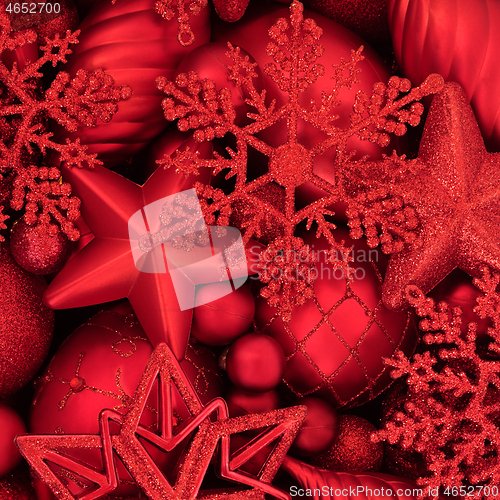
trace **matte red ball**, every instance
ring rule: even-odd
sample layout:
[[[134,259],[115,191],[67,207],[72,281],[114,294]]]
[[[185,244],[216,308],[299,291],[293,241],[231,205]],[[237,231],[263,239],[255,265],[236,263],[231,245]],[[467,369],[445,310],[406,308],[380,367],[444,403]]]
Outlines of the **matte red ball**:
[[[339,418],[334,408],[323,400],[315,397],[306,397],[298,400],[295,404],[307,406],[307,415],[292,445],[293,450],[299,454],[305,456],[313,456],[327,451],[338,436],[339,426]]]
[[[281,346],[272,338],[264,334],[258,333],[249,333],[238,339],[233,343],[229,349],[226,360],[226,367],[227,373],[232,383],[243,390],[251,392],[266,392],[277,386],[280,382],[283,376],[285,368],[285,357]]]
[[[103,409],[112,408],[121,413],[125,412],[129,401],[138,385],[153,349],[144,332],[127,303],[123,303],[111,310],[99,313],[71,334],[58,351],[41,377],[33,403],[30,419],[30,432],[38,434],[51,434],[63,432],[67,434],[95,434],[99,433],[98,416]],[[202,401],[206,403],[221,394],[222,379],[219,375],[215,359],[208,349],[197,344],[188,348],[185,359],[180,363]],[[140,423],[148,427],[157,423],[157,394],[153,390]],[[182,447],[166,456],[147,444],[148,451],[164,466],[173,467],[182,451]],[[175,414],[181,422],[189,417],[189,413],[178,392],[173,390],[173,406]],[[96,466],[102,458],[93,450],[78,450],[78,458]],[[134,494],[137,490],[135,486],[130,486],[122,481],[115,494]],[[120,479],[127,479],[127,472],[119,462],[118,469]],[[78,485],[74,484],[72,491],[78,495]]]
[[[224,282],[200,286],[196,291],[195,304],[200,303],[194,309],[191,335],[198,340],[209,345],[227,345],[246,332],[252,324],[255,312],[255,302],[250,288],[245,284],[227,295],[210,302],[211,297],[218,296],[220,289],[225,286]]]
[[[338,438],[327,452],[312,459],[313,464],[331,470],[355,473],[372,471],[376,472],[381,468],[383,457],[383,447],[382,443],[373,443],[370,436],[377,430],[374,425],[361,417],[353,415],[342,415],[339,420]]]
[[[245,415],[251,413],[260,413],[272,411],[279,408],[280,402],[279,392],[274,389],[267,392],[255,393],[251,393],[235,387],[232,387],[224,397],[227,403],[229,411],[231,417],[235,417]]]
[[[47,286],[45,280],[41,277],[33,275],[23,270],[15,261],[8,250],[3,245],[0,249],[0,354],[0,398],[15,392],[23,386],[33,377],[47,355],[52,337],[54,322],[54,312],[42,304],[42,296]]]
[[[27,432],[25,423],[19,415],[12,408],[0,403],[0,477],[10,472],[20,463],[22,458],[18,449],[15,443],[16,436]]]
[[[66,236],[59,231],[54,237],[46,233],[41,233],[33,226],[29,226],[22,218],[14,224],[11,233],[10,242],[10,246],[12,254],[17,263],[24,269],[32,274],[41,275],[48,275],[59,271],[70,257],[72,249],[72,242],[68,240]]]

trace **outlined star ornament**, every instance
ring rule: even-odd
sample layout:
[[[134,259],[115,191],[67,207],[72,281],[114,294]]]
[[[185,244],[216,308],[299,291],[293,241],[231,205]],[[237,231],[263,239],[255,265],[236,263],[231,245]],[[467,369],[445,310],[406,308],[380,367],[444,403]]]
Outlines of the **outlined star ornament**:
[[[179,360],[185,356],[192,320],[192,309],[180,310],[171,276],[168,272],[161,273],[141,272],[134,261],[131,244],[129,222],[132,216],[141,211],[146,218],[144,207],[168,196],[190,188],[195,180],[160,168],[141,186],[103,167],[97,166],[92,169],[65,169],[64,179],[72,184],[74,193],[84,200],[81,211],[86,223],[95,237],[72,258],[51,283],[44,295],[44,304],[53,309],[73,308],[103,303],[127,297],[137,317],[152,344],[167,342]],[[211,174],[208,168],[199,176],[209,181]],[[160,260],[164,267],[168,268],[164,253]]]
[[[112,410],[102,410],[100,417],[100,435],[26,435],[17,437],[17,443],[24,457],[58,497],[64,500],[93,500],[114,490],[118,482],[114,459],[115,453],[127,469],[132,478],[151,500],[194,500],[198,498],[215,500],[223,497],[228,500],[259,499],[264,500],[266,494],[282,500],[289,500],[289,495],[271,483],[297,433],[306,414],[306,408],[302,406],[280,409],[261,414],[252,414],[230,419],[226,402],[218,397],[204,407],[167,344],[160,344],[153,353],[125,415]],[[181,461],[175,480],[169,480],[160,469],[144,445],[145,441],[167,453],[184,441],[188,436],[192,437],[187,450]],[[206,491],[200,489],[207,470],[219,446],[220,450],[219,476],[246,486],[246,489]],[[81,448],[101,448],[103,469],[99,471],[87,466],[66,451]],[[94,485],[76,497],[62,478],[58,476],[50,466],[49,462]],[[158,406],[158,418],[156,431],[141,425],[140,421],[148,400],[157,390]],[[262,450],[272,444],[274,445],[258,474],[254,476],[239,471],[240,467]],[[175,427],[171,393],[176,388],[192,418]],[[262,431],[245,446],[232,454],[230,448],[230,435],[253,430]]]
[[[383,301],[386,306],[397,309],[407,306],[404,291],[408,285],[415,285],[426,294],[457,267],[474,277],[481,277],[481,267],[487,266],[500,271],[500,153],[488,153],[474,115],[462,88],[457,83],[447,83],[443,90],[434,96],[424,128],[414,174],[407,176],[403,182],[391,187],[407,203],[415,208],[423,228],[423,244],[415,248],[411,247],[391,256],[383,287]]]

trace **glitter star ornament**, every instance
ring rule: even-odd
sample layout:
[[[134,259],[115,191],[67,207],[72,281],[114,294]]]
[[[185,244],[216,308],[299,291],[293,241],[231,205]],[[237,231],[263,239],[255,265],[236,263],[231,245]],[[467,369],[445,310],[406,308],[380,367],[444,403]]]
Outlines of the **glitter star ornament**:
[[[457,84],[448,83],[442,91],[434,97],[425,125],[414,174],[408,174],[399,183],[392,186],[393,192],[399,194],[406,202],[414,207],[423,227],[423,244],[406,249],[391,256],[383,287],[383,301],[390,308],[400,308],[406,305],[404,290],[407,285],[416,285],[426,294],[454,269],[459,268],[473,276],[479,276],[481,267],[487,265],[496,270],[500,270],[500,238],[498,234],[500,223],[500,154],[487,152],[472,110],[461,87]]]
[[[44,296],[44,302],[53,309],[81,307],[116,300],[127,296],[138,319],[153,345],[166,341],[179,359],[183,359],[188,341],[192,318],[192,309],[181,310],[170,274],[166,272],[142,272],[134,259],[129,230],[129,221],[133,215],[150,204],[189,187],[191,180],[170,171],[158,169],[142,187],[102,166],[89,170],[72,169],[66,172],[66,177],[73,186],[75,192],[83,199],[82,214],[94,237],[63,269],[51,283]],[[208,180],[210,173],[207,168],[203,176]]]
[[[153,353],[125,415],[105,409],[100,416],[100,431],[98,435],[23,435],[16,439],[22,454],[61,500],[75,500],[64,479],[64,474],[58,475],[60,468],[75,474],[92,486],[78,496],[78,500],[92,500],[113,491],[117,483],[114,453],[118,455],[134,480],[151,500],[193,500],[197,498],[212,499],[264,499],[267,494],[283,500],[289,500],[289,495],[270,484],[305,417],[306,409],[300,406],[276,410],[262,414],[252,414],[229,419],[226,402],[219,397],[203,407],[168,346],[161,343]],[[146,441],[167,453],[189,436],[193,436],[182,460],[175,480],[169,481],[156,465],[141,442]],[[200,491],[201,484],[219,443],[221,460],[218,468],[221,476],[247,487],[243,490]],[[71,448],[101,449],[102,455],[102,470],[92,469],[71,457]],[[275,445],[257,476],[240,473],[237,469],[270,443]],[[157,393],[159,408],[156,429],[142,426],[140,420],[149,397]],[[172,390],[178,390],[192,418],[180,425],[175,424],[172,408]],[[259,435],[235,453],[230,453],[230,435],[257,429],[265,429]],[[50,464],[59,466],[54,469]]]

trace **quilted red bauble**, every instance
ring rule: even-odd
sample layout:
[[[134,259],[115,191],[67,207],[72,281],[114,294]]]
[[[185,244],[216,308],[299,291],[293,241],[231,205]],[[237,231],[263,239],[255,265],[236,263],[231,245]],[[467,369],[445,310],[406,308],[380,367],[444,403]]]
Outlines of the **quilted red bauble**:
[[[65,433],[70,434],[98,434],[98,417],[102,409],[109,408],[124,412],[139,382],[153,349],[128,304],[124,303],[109,311],[99,313],[75,331],[60,348],[41,378],[32,406],[30,432],[41,434]],[[187,351],[186,357],[181,365],[203,402],[207,402],[220,395],[221,383],[215,359],[207,348],[192,344]],[[141,422],[147,426],[156,425],[157,395],[149,400]],[[174,411],[179,425],[189,414],[180,395],[174,391]],[[117,494],[132,494],[136,489],[122,482],[129,476],[122,465],[118,463],[119,476],[122,481],[117,490]],[[89,463],[100,464],[100,454],[92,450],[78,450],[78,456]],[[159,454],[158,458],[163,465],[172,469],[178,456],[169,453],[168,458]],[[79,488],[75,484],[70,486],[76,494]],[[151,453],[160,453],[152,447]]]
[[[325,399],[335,406],[355,406],[371,399],[384,390],[391,383],[390,370],[384,365],[384,358],[390,358],[397,348],[410,354],[415,346],[416,334],[409,313],[388,311],[383,305],[381,299],[381,277],[375,263],[382,260],[378,250],[369,249],[364,242],[351,240],[346,229],[337,229],[338,240],[344,240],[346,245],[353,248],[354,262],[350,264],[354,271],[354,278],[348,281],[341,269],[332,269],[331,265],[325,263],[323,246],[319,240],[305,240],[318,253],[317,276],[314,282],[314,297],[292,311],[291,321],[285,322],[264,299],[258,298],[256,308],[256,323],[259,330],[275,338],[281,345],[287,358],[284,381],[299,397],[312,394]]]
[[[497,61],[500,48],[500,2],[493,0],[389,0],[388,4],[390,29],[392,34],[395,55],[405,74],[417,86],[431,73],[440,73],[446,80],[457,82],[463,87],[472,106],[487,146],[500,151],[500,66]]]
[[[126,101],[120,102],[118,111],[109,123],[100,123],[94,128],[83,127],[73,134],[62,132],[64,137],[79,138],[83,144],[88,145],[90,153],[99,153],[99,158],[105,161],[107,166],[115,165],[132,154],[140,150],[153,138],[166,128],[168,123],[164,118],[161,106],[162,94],[156,89],[155,80],[160,75],[171,79],[175,69],[183,57],[197,46],[208,42],[210,35],[210,26],[208,20],[208,9],[203,9],[199,15],[189,18],[195,38],[194,43],[187,47],[180,45],[177,39],[178,26],[175,20],[167,21],[154,11],[155,0],[121,0],[115,3],[107,0],[94,8],[80,26],[79,44],[74,48],[74,52],[68,59],[67,71],[73,75],[81,68],[89,71],[101,68],[113,77],[116,85],[128,85],[133,91],[132,97]]]
[[[331,64],[338,64],[342,58],[350,60],[352,50],[357,50],[361,45],[365,46],[364,53],[365,59],[359,63],[359,83],[355,84],[349,89],[343,88],[337,96],[341,104],[335,108],[335,114],[339,116],[335,124],[341,128],[348,127],[352,106],[356,93],[361,90],[371,95],[373,85],[380,81],[387,81],[389,74],[383,62],[371,48],[352,32],[327,18],[315,13],[305,10],[303,18],[311,18],[323,29],[323,35],[320,40],[325,49],[324,56],[317,61],[325,67],[325,74],[314,83],[305,91],[299,95],[299,102],[307,107],[313,99],[320,103],[322,92],[329,93],[333,88],[335,72]],[[271,39],[265,35],[278,18],[289,18],[289,10],[285,7],[274,5],[263,8],[255,9],[253,13],[247,13],[241,21],[229,25],[221,23],[214,26],[213,39],[222,42],[229,42],[244,49],[253,56],[261,69],[274,60],[267,53],[266,48]],[[348,140],[348,149],[357,151],[359,156],[368,155],[373,158],[380,158],[382,152],[392,152],[394,143],[385,150],[374,144],[353,137]],[[330,181],[334,181],[334,169],[335,153],[334,149],[314,158],[314,172]],[[264,130],[258,135],[269,145],[276,147],[286,142],[287,127],[282,120],[275,125]],[[322,139],[317,129],[302,121],[298,123],[298,142],[309,150]],[[268,102],[275,99],[277,108],[283,105],[288,97],[264,71],[263,79]],[[319,190],[306,183],[297,190],[298,197],[309,200],[320,195]]]

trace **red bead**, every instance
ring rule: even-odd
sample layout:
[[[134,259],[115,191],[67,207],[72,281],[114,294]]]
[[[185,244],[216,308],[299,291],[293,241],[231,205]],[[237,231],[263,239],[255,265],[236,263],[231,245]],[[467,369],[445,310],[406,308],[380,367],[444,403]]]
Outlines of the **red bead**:
[[[296,401],[295,405],[303,405],[307,406],[307,415],[293,444],[293,450],[299,454],[305,456],[313,456],[328,450],[338,436],[339,422],[339,418],[334,408],[323,400],[315,397],[306,397]]]
[[[209,302],[212,295],[217,296],[217,292],[222,285],[217,283],[200,286],[196,293],[196,301],[202,304],[194,308],[193,321],[191,335],[198,340],[209,345],[225,345],[230,343],[247,331],[252,323],[255,312],[255,302],[250,289],[246,284],[225,296]]]
[[[249,333],[235,341],[229,349],[226,360],[226,367],[227,373],[232,383],[243,390],[251,392],[266,392],[272,389],[278,385],[282,379],[285,368],[285,357],[282,349],[276,341],[267,335],[259,333]]]

